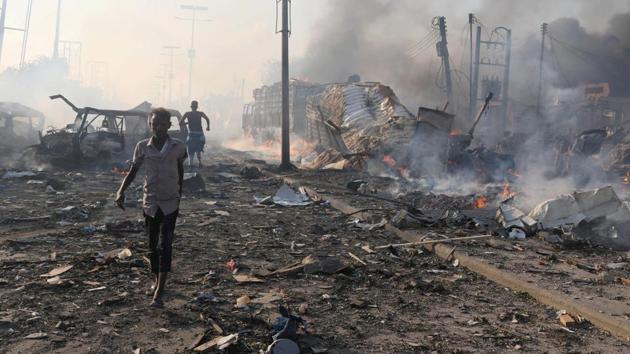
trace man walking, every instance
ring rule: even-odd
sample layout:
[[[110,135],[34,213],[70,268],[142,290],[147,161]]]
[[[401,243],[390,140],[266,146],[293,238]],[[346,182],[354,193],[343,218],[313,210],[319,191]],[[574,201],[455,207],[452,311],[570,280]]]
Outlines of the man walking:
[[[152,137],[141,141],[135,147],[131,169],[123,181],[117,193],[115,202],[124,211],[125,192],[134,179],[141,165],[145,164],[145,175],[143,205],[143,213],[145,217],[145,227],[149,237],[150,261],[153,278],[153,284],[150,289],[153,296],[150,307],[159,308],[163,307],[162,297],[165,287],[167,275],[171,270],[172,246],[183,181],[183,163],[187,156],[184,144],[179,140],[169,137],[168,132],[171,116],[170,112],[163,108],[156,108],[151,112],[149,123],[152,133]]]
[[[205,113],[197,110],[198,108],[198,102],[193,100],[191,103],[191,111],[185,113],[180,122],[180,125],[184,124],[188,124],[188,135],[186,144],[190,161],[189,162],[189,166],[193,166],[195,153],[197,155],[200,168],[202,166],[201,159],[201,152],[204,150],[205,140],[201,119],[203,118],[207,124],[207,131],[210,131],[210,123],[209,119]]]

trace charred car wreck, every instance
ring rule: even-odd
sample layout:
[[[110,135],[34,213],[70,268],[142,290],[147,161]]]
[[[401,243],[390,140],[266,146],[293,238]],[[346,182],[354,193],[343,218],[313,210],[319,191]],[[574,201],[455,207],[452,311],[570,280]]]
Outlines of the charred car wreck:
[[[52,95],[51,99],[62,99],[76,114],[73,123],[68,124],[62,129],[49,129],[41,138],[39,144],[31,146],[26,149],[22,157],[22,162],[26,165],[38,165],[49,164],[59,167],[73,167],[79,165],[96,165],[118,161],[123,161],[127,158],[136,143],[150,134],[147,120],[151,107],[151,103],[145,102],[130,110],[103,109],[92,107],[78,107],[62,95]],[[181,115],[178,111],[170,110],[172,115],[179,121]],[[178,131],[173,133],[178,136]]]
[[[21,104],[12,102],[0,102],[0,155],[6,157],[18,152],[30,145],[37,143],[39,140],[39,135],[45,124],[45,117],[41,112]]]

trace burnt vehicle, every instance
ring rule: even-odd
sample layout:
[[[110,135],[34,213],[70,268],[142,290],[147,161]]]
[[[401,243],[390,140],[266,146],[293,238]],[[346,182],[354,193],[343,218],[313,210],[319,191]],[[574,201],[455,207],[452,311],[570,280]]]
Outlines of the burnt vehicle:
[[[39,135],[44,126],[45,118],[41,112],[21,104],[13,102],[0,102],[0,155],[6,157],[21,150],[30,145],[37,143],[39,140]]]
[[[21,158],[25,165],[34,165],[39,166],[49,164],[57,167],[68,168],[80,165],[101,165],[128,159],[135,144],[140,140],[149,136],[148,117],[151,109],[151,103],[144,102],[132,109],[128,110],[105,109],[90,107],[78,107],[62,95],[52,95],[51,99],[62,99],[76,114],[73,123],[68,124],[62,129],[51,128],[40,139],[40,143],[27,148]],[[180,112],[173,110],[169,110],[178,123],[181,117]],[[174,131],[171,135],[178,136],[179,131]]]

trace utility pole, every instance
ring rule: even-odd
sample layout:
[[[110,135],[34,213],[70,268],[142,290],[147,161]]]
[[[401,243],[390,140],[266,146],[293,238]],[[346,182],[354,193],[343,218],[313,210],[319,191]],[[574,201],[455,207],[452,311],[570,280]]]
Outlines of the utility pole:
[[[476,34],[476,44],[474,62],[474,67],[471,97],[472,97],[469,108],[471,112],[471,121],[475,118],[473,116],[477,106],[478,97],[479,81],[480,59],[481,32],[481,28],[478,24]]]
[[[282,0],[282,75],[282,135],[281,158],[281,162],[280,169],[285,170],[290,170],[292,167],[290,160],[290,128],[289,105],[289,36],[290,32],[289,23],[289,0]]]
[[[6,11],[7,5],[7,0],[2,0],[2,11],[0,14],[0,61],[3,47],[4,34],[5,30],[5,21],[6,15],[7,9]]]
[[[452,85],[449,56],[447,44],[446,27],[446,20],[444,16],[440,16],[438,20],[441,40],[438,44],[438,56],[442,58],[443,66],[445,75],[447,95],[447,104],[450,104],[452,108],[453,106]]]
[[[543,23],[541,27],[542,36],[539,69],[538,92],[537,95],[537,116],[539,120],[542,116],[541,111],[541,99],[542,87],[543,69],[543,65],[545,45],[545,38],[547,33],[548,25],[547,23]]]
[[[469,107],[468,118],[472,119],[474,112],[474,102],[476,101],[476,97],[474,96],[473,87],[473,25],[475,17],[472,13],[469,13],[469,27],[470,43],[469,74]]]
[[[196,13],[199,11],[207,11],[208,7],[204,6],[188,5],[181,5],[180,7],[185,10],[192,10],[192,18],[178,18],[178,19],[192,22],[191,23],[191,35],[190,46],[188,51],[189,63],[189,69],[188,92],[188,97],[190,101],[192,98],[192,87],[193,65],[193,61],[196,54],[194,49],[195,27],[197,21],[203,21],[207,22],[212,20],[204,19],[198,19]]]
[[[0,12],[0,55],[1,57],[4,36],[5,30],[10,30],[20,32],[22,32],[22,45],[20,53],[20,59],[19,68],[22,68],[24,65],[30,25],[30,21],[32,9],[32,0],[28,0],[27,5],[27,9],[25,23],[24,28],[18,28],[5,26],[6,12],[7,0],[3,0],[2,14]]]
[[[501,98],[503,105],[503,127],[504,133],[507,128],[507,123],[508,123],[510,103],[509,102],[509,81],[511,62],[511,48],[512,40],[511,35],[512,33],[510,29],[503,27],[499,27],[505,30],[506,34],[506,42],[505,55],[505,62],[503,78],[503,92]]]
[[[174,50],[181,48],[178,46],[163,46],[163,48],[168,50],[168,54],[170,58],[169,62],[168,81],[168,104],[172,106],[172,85],[174,76],[173,72],[174,56]],[[189,94],[190,96],[190,91]]]
[[[30,21],[32,9],[32,1],[34,0],[29,0],[28,3],[27,7],[27,11],[24,28],[22,44],[19,67],[22,68],[24,67],[25,58],[28,39],[30,25]]]
[[[58,0],[57,9],[56,26],[54,43],[53,58],[57,59],[59,56],[59,38],[60,28],[61,4],[61,0]]]

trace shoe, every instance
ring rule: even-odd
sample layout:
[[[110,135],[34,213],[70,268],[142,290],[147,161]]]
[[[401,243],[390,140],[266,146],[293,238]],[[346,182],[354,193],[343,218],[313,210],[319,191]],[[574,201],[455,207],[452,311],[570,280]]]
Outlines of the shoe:
[[[160,299],[155,299],[151,302],[150,307],[156,309],[160,309],[164,307],[163,301]]]

